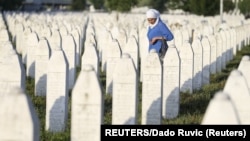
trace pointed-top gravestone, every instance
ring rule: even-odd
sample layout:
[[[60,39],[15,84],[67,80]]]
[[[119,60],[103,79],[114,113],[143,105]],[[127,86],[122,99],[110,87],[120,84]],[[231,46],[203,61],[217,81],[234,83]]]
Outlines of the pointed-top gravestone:
[[[203,67],[203,57],[204,59],[203,51],[203,47],[201,43],[201,40],[199,38],[195,38],[192,43],[192,47],[194,54],[194,69],[193,84],[193,88],[194,90],[198,90],[201,89],[202,85],[202,81]],[[183,69],[185,69],[184,67]]]
[[[161,124],[162,116],[162,66],[158,55],[156,51],[155,50],[151,50],[149,54],[147,56],[145,60],[145,63],[142,69],[143,69],[143,73],[142,92],[142,124]]]
[[[110,41],[111,43],[113,39],[111,34],[109,30],[105,30],[104,33],[106,35],[102,35],[105,37],[101,39],[100,38],[101,42],[100,40],[98,45],[100,46],[101,54],[101,68],[102,72],[106,72],[107,66],[107,56],[108,58],[107,54],[109,49],[110,43]]]
[[[212,99],[211,99],[207,108],[201,124],[204,125],[210,124],[213,125],[217,124],[218,125],[233,125],[240,124],[240,121],[237,113],[237,109],[235,107],[234,103],[230,97],[226,92],[222,92],[220,91],[216,93]]]
[[[0,35],[1,39],[0,37],[0,42],[10,41],[8,40],[10,40],[9,36],[8,31],[7,29],[0,29]]]
[[[76,47],[76,66],[80,66],[81,55],[80,44],[80,35],[77,29],[74,29],[70,32],[74,39]]]
[[[207,36],[203,36],[202,40],[201,41],[203,49],[203,64],[202,79],[202,85],[206,85],[210,83],[210,68],[211,60],[210,62],[211,58],[211,47]]]
[[[68,63],[69,71],[68,69],[69,74],[68,75],[70,76],[68,76],[69,89],[72,89],[75,83],[76,77],[76,48],[73,36],[71,35],[65,35],[63,36],[62,37],[62,48]]]
[[[221,54],[222,52],[221,57],[221,63],[222,69],[225,69],[226,67],[228,52],[227,42],[226,33],[225,31],[221,30],[219,33],[221,37],[222,41],[221,39],[222,42],[220,43],[222,43],[220,47],[221,49],[222,47],[222,51]]]
[[[46,115],[45,130],[52,132],[62,132],[65,130],[68,113],[68,95],[69,91],[68,80],[68,66],[65,55],[64,54],[62,49],[58,46],[52,53],[48,63],[47,81],[46,102]]]
[[[139,61],[139,48],[137,44],[136,39],[134,36],[130,36],[128,39],[128,41],[125,46],[123,50],[125,50],[122,52],[127,53],[131,56],[131,57],[133,60],[137,73],[138,75],[139,73],[139,67],[138,69]]]
[[[6,89],[0,93],[0,134],[1,132],[0,139],[2,141],[39,141],[40,135],[39,136],[40,129],[39,120],[37,116],[36,112],[31,101],[28,96],[24,93],[23,89],[22,89],[18,87],[9,87],[9,89]]]
[[[217,45],[216,52],[216,72],[218,73],[222,71],[222,50],[223,52],[222,47],[222,39],[221,34],[217,33],[216,35],[215,33],[216,41],[216,47]]]
[[[137,75],[135,67],[132,59],[129,54],[124,53],[126,54],[123,54],[121,59],[119,59],[115,67],[113,74],[113,83],[112,102],[112,124],[137,124],[138,94],[138,88]]]
[[[175,45],[178,51],[180,50],[178,49],[182,46],[183,42],[183,36],[180,29],[175,29],[171,32],[173,32],[175,38],[174,39]]]
[[[188,41],[185,41],[182,46],[179,47],[179,53],[181,61],[181,75],[180,88],[181,92],[187,92],[191,94],[193,93],[193,79],[194,71],[193,73],[194,61],[194,54],[191,45]]]
[[[92,65],[83,65],[75,85],[72,91],[72,101],[71,124],[71,141],[89,140],[94,141],[100,141],[101,131],[100,132],[101,124],[103,124],[103,100],[100,82]]]
[[[51,51],[53,55],[53,51],[57,49],[57,47],[63,48],[62,47],[62,41],[60,33],[58,30],[54,29],[53,31],[52,29],[52,34],[50,38],[48,38],[48,40],[51,50]]]
[[[117,62],[120,58],[122,53],[120,48],[119,43],[118,41],[114,39],[112,42],[111,40],[111,42],[107,48],[107,57],[106,74],[106,93],[111,94],[112,94],[112,85],[113,73],[115,66]]]
[[[98,55],[95,44],[91,43],[89,43],[86,47],[85,45],[85,49],[81,59],[81,66],[88,65],[92,65],[94,68],[98,76],[99,76],[99,60]]]
[[[140,68],[142,68],[145,62],[146,57],[149,52],[148,48],[149,42],[147,38],[147,30],[148,29],[144,28],[140,30],[139,39],[140,37],[139,44],[139,52],[140,64]],[[142,76],[143,72],[143,69],[140,69],[140,82],[144,81],[143,80]]]
[[[32,31],[30,27],[26,27],[24,30],[23,37],[23,41],[20,46],[21,46],[20,49],[21,47],[22,57],[22,61],[25,65],[27,62],[27,54],[28,42],[29,44],[28,39],[29,35],[33,32]]]
[[[217,53],[217,48],[216,39],[215,35],[211,35],[207,37],[209,38],[208,39],[210,44],[211,53],[210,60],[210,74],[215,74],[216,72],[216,63],[217,55],[216,57]]]
[[[23,89],[25,89],[25,81],[26,77],[25,73],[25,69],[22,63],[21,64],[21,59],[16,52],[11,43],[12,42],[8,42],[3,44],[3,47],[0,47],[0,69],[0,82],[8,85],[20,87]]]
[[[32,77],[30,78],[35,78],[35,61],[36,55],[35,51],[38,45],[39,41],[38,36],[36,32],[31,32],[33,33],[29,34],[27,40],[28,40],[26,45],[27,45],[26,51],[27,55],[26,60],[27,58],[26,63],[26,75]]]
[[[223,90],[224,92],[228,93],[231,99],[235,105],[237,112],[238,112],[241,123],[242,124],[250,124],[250,102],[249,104],[250,98],[250,94],[248,86],[244,76],[242,74],[239,70],[233,70],[230,74],[227,80]]]
[[[238,70],[241,71],[247,82],[248,87],[250,90],[250,72],[249,74],[250,66],[250,56],[244,55],[246,56],[243,56],[238,67]]]
[[[177,49],[174,44],[170,44],[166,53],[165,57],[163,61],[163,82],[162,87],[163,85],[162,104],[162,112],[163,118],[171,119],[177,117],[179,113],[180,97],[180,74],[181,66],[180,62],[181,62]]]
[[[41,38],[39,41],[38,46],[35,51],[36,55],[35,62],[36,69],[35,70],[35,95],[40,96],[44,96],[46,95],[47,87],[47,72],[48,64],[51,52],[48,42],[45,38]]]
[[[16,26],[16,47],[17,53],[22,54],[22,47],[23,37],[24,31],[24,27],[22,23],[18,23]]]

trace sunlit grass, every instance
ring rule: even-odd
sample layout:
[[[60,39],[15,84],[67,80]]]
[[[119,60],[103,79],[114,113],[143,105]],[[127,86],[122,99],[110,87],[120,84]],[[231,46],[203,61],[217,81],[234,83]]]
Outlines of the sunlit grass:
[[[237,55],[227,64],[225,69],[222,70],[222,72],[211,75],[210,80],[210,84],[202,87],[201,90],[196,91],[192,94],[186,93],[180,93],[180,109],[179,114],[176,118],[172,119],[163,119],[162,124],[179,124],[177,125],[184,124],[200,124],[202,120],[208,104],[211,98],[213,98],[214,94],[218,91],[223,89],[225,85],[227,79],[230,73],[233,69],[237,69],[242,57],[245,55],[250,55],[250,46],[245,47],[241,49],[243,50],[237,52]],[[40,97],[34,96],[34,79],[28,77],[26,80],[26,93],[30,96],[40,121],[40,141],[66,141],[70,140],[70,124],[71,98],[69,95],[69,113],[68,120],[65,131],[60,133],[51,133],[45,130],[45,123],[46,101],[46,97]],[[102,87],[103,87],[102,91],[104,96],[104,104],[105,102],[104,111],[104,124],[111,124],[112,116],[112,96],[104,93],[105,83],[105,73],[100,72],[100,82]],[[141,83],[139,87],[138,121],[139,125],[141,121],[140,115],[141,117]],[[79,75],[80,68],[77,69]]]

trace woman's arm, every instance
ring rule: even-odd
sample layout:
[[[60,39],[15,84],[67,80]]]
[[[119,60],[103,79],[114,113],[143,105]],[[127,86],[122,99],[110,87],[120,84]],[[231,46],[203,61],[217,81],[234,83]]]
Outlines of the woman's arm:
[[[150,42],[150,44],[154,44],[157,40],[165,39],[165,40],[167,39],[163,36],[157,36],[153,38],[152,39]]]
[[[159,25],[159,28],[162,33],[163,37],[168,41],[170,41],[174,39],[174,37],[172,33],[165,23],[163,23]]]

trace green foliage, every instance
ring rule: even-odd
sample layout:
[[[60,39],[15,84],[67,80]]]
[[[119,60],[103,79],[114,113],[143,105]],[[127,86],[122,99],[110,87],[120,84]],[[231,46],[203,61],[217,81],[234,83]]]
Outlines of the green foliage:
[[[167,4],[170,9],[181,9],[187,12],[194,14],[208,16],[212,16],[216,15],[220,13],[220,0],[212,0],[214,1],[208,0],[170,0]],[[228,0],[224,0],[223,3],[223,11],[225,12],[229,12],[229,11],[234,9],[235,6],[234,5],[232,1]]]
[[[248,0],[241,0],[240,2],[239,0],[238,6],[240,10],[240,12],[247,16],[250,14],[250,1]]]
[[[105,3],[105,7],[110,11],[114,11],[125,12],[129,12],[133,6],[135,6],[137,4],[137,0],[106,0]]]
[[[223,11],[228,12],[234,9],[235,7],[234,3],[230,0],[224,0],[223,3]]]
[[[141,7],[142,6],[147,6],[151,4],[149,3],[153,0],[138,0],[137,6]]]
[[[179,9],[183,9],[185,4],[184,3],[182,0],[168,0],[167,4],[167,8],[170,9],[174,9],[172,10]]]
[[[166,10],[165,3],[169,2],[167,1],[169,0],[154,0],[150,1],[150,6],[148,6],[158,10],[160,12],[162,12]]]
[[[139,2],[138,0],[137,6],[148,6],[149,8],[153,8],[158,10],[160,12],[165,12],[163,11],[167,10],[166,4],[170,1],[171,1],[171,0],[140,0]],[[176,1],[173,0],[172,1],[174,1],[174,4],[176,4]]]
[[[136,3],[130,3],[134,0],[118,0],[120,1],[114,0],[106,0],[105,2],[105,6],[111,11],[113,10],[118,11],[125,12],[130,10],[131,6],[135,5],[140,6],[148,6],[149,8],[153,8],[157,9],[161,13],[169,9],[181,9],[184,11],[194,14],[208,16],[212,16],[216,15],[220,13],[220,0],[213,0],[213,2],[210,1],[212,0],[143,0],[139,1],[135,4]],[[232,1],[224,0],[223,3],[223,11],[225,12],[229,12],[229,11],[234,9],[235,7]]]
[[[201,0],[190,0],[188,6],[189,6],[188,9],[191,13],[196,13],[198,15],[203,15],[203,12],[202,12],[204,9],[205,5],[204,0],[199,1]]]
[[[154,8],[161,12],[161,13],[169,9],[181,9],[184,11],[194,14],[208,16],[212,16],[216,15],[220,13],[220,0],[213,0],[211,3],[211,0],[89,0],[89,2],[90,2],[94,5],[95,9],[105,9],[109,11],[128,12],[130,11],[132,7],[137,6],[147,6],[150,8]],[[19,9],[21,5],[24,0],[0,0],[0,6],[1,4],[3,10],[15,10]],[[88,0],[72,0],[72,4],[70,6],[70,10],[76,11],[85,10],[86,6],[86,1]],[[243,0],[239,2],[239,6],[238,6],[240,10],[244,15],[248,15],[249,13],[250,1],[248,0]],[[230,0],[223,0],[223,10],[224,12],[228,12],[232,10],[236,7],[232,1]]]
[[[199,15],[210,16],[214,15],[219,14],[220,10],[220,0],[214,0],[212,3],[211,0],[190,0],[188,1],[187,2],[188,8],[186,10],[191,13]]]
[[[71,9],[71,10],[76,11],[80,11],[85,9],[86,5],[86,0],[72,0]]]
[[[104,4],[104,1],[106,0],[89,0],[93,5],[95,9],[99,9],[103,8]]]
[[[1,9],[5,11],[12,10],[16,10],[20,8],[22,4],[22,2],[25,0],[0,0],[0,9]]]
[[[226,81],[227,77],[228,77],[227,74],[226,72],[225,74],[222,70],[222,72],[212,75],[210,78],[211,83],[216,83],[224,81]]]
[[[205,13],[202,15],[206,16],[210,16],[219,15],[220,11],[220,0],[214,0],[212,3],[211,0],[205,0],[205,6],[202,8],[204,8],[202,12]],[[225,6],[223,6],[224,8],[225,10]]]
[[[112,95],[110,94],[105,94],[104,97],[104,105],[105,103],[104,110],[104,124],[110,125],[112,122]]]

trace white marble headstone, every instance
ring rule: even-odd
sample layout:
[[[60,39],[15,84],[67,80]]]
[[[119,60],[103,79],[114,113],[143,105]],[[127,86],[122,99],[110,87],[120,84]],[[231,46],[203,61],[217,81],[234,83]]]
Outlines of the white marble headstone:
[[[222,71],[222,50],[223,52],[222,47],[223,49],[222,44],[222,39],[221,34],[217,33],[216,35],[215,33],[216,41],[216,47],[217,45],[216,49],[217,47],[216,52],[216,57],[217,55],[216,62],[216,72],[218,73]]]
[[[246,55],[244,56],[243,56],[238,67],[238,70],[241,71],[247,82],[249,90],[250,88],[250,72],[249,74],[250,66],[250,56]]]
[[[47,131],[54,132],[61,132],[65,130],[68,112],[68,95],[69,91],[68,80],[68,66],[65,55],[64,56],[63,50],[61,50],[59,46],[58,49],[54,49],[53,53],[51,55],[50,60],[49,58],[47,77],[47,83],[46,104],[46,117],[45,128]]]
[[[46,96],[47,86],[47,74],[48,64],[51,53],[51,52],[47,39],[43,38],[44,39],[40,39],[40,40],[37,47],[35,51],[36,56],[35,60],[35,64],[36,68],[35,69],[35,95],[40,96]]]
[[[132,59],[129,54],[124,53],[126,54],[123,54],[121,59],[118,60],[114,69],[113,74],[113,83],[112,102],[112,124],[137,124],[138,102],[138,82],[136,70]]]
[[[235,105],[235,107],[239,116],[242,125],[243,124],[250,124],[250,102],[249,104],[250,98],[250,92],[248,87],[247,82],[241,71],[237,70],[232,70],[227,80],[223,90],[224,92],[228,93],[231,99]]]
[[[229,95],[225,92],[219,91],[220,92],[216,92],[216,93],[212,99],[210,101],[207,107],[203,118],[201,124],[204,125],[236,125],[240,124],[239,115],[238,117],[237,111],[233,102]]]
[[[210,83],[210,70],[211,50],[210,44],[208,39],[207,36],[204,36],[201,41],[203,49],[203,64],[202,79],[202,85],[206,85]]]
[[[174,44],[169,45],[169,46],[164,59],[163,62],[163,82],[162,87],[163,85],[162,104],[162,112],[163,118],[171,119],[177,117],[179,113],[180,103],[180,78],[181,62],[177,49]]]
[[[38,36],[36,32],[31,32],[33,33],[29,34],[27,40],[28,40],[26,44],[27,46],[26,51],[27,55],[26,70],[26,75],[32,77],[30,78],[35,78],[35,61],[36,55],[35,51],[38,45],[39,41]]]
[[[194,39],[193,40],[193,41],[191,45],[194,53],[194,69],[193,84],[193,88],[194,90],[198,90],[201,89],[202,85],[202,81],[203,67],[203,61],[204,57],[203,52],[203,47],[201,43],[201,39],[197,38],[196,38]],[[183,69],[185,69],[184,67]]]
[[[121,57],[121,53],[122,53],[118,42],[117,40],[113,40],[109,45],[108,47],[107,45],[107,50],[105,50],[107,54],[107,58],[106,73],[106,93],[111,94],[112,94],[112,87],[113,73],[115,66],[117,62],[120,58]]]
[[[1,92],[0,95],[0,134],[1,132],[0,139],[2,141],[39,141],[40,135],[40,125],[38,117],[36,112],[30,99],[24,91],[19,87],[9,87],[9,89],[4,89],[5,92]]]
[[[179,48],[179,53],[181,61],[181,75],[180,88],[181,92],[189,92],[191,95],[193,92],[193,74],[194,60],[194,56],[192,48],[190,43],[186,41],[186,42],[182,43],[184,44]]]
[[[79,75],[72,91],[72,99],[71,122],[71,141],[87,140],[96,141],[100,141],[101,135],[101,124],[103,124],[104,103],[101,89],[101,85],[100,85],[98,76],[97,76],[93,66],[91,65],[83,65]]]
[[[210,60],[210,74],[215,74],[216,72],[216,64],[217,52],[217,48],[216,39],[215,35],[211,35],[207,37],[209,38],[208,39],[210,44],[211,53]]]
[[[81,62],[81,66],[87,65],[91,65],[94,67],[94,71],[95,70],[97,75],[99,76],[99,60],[98,55],[95,44],[91,43],[87,44],[86,44],[83,55],[82,54]],[[82,67],[81,69],[83,69]]]
[[[143,76],[142,87],[142,113],[141,124],[161,124],[162,116],[162,66],[158,55],[156,51],[155,50],[151,50],[149,54],[147,55],[143,68],[143,73],[142,78]]]
[[[63,50],[69,66],[69,72],[68,76],[69,89],[72,89],[75,83],[76,77],[76,47],[73,36],[71,35],[66,35],[62,36],[62,50]]]
[[[137,71],[137,74],[139,74],[139,66],[138,68],[139,62],[139,48],[137,44],[136,38],[134,36],[130,36],[128,39],[128,41],[125,46],[123,50],[123,53],[128,53],[132,59],[134,63],[136,71]]]

